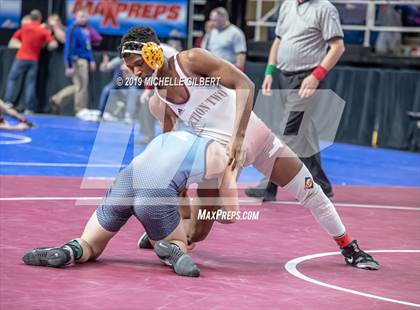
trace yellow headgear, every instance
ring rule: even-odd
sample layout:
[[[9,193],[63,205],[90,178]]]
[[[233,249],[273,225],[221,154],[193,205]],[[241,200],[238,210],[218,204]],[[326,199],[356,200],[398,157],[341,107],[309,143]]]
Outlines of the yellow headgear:
[[[134,41],[128,41],[123,44],[122,54],[128,53],[132,53],[141,55],[144,61],[150,68],[154,70],[162,68],[164,63],[164,55],[163,50],[157,43],[153,42],[148,42],[146,43]]]
[[[154,70],[162,68],[162,67],[164,63],[164,57],[163,50],[159,45],[154,42],[146,42],[148,43],[143,43],[141,51],[142,51],[142,56],[147,65]]]

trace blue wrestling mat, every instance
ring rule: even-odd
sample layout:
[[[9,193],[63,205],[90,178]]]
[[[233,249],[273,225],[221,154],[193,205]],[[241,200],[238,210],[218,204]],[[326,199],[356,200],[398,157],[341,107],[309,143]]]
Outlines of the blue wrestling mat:
[[[132,158],[144,150],[144,146],[135,144],[142,138],[139,132],[139,125],[134,126],[122,123],[98,123],[82,121],[72,117],[50,116],[35,115],[30,117],[38,126],[23,132],[12,132],[0,131],[0,175],[65,176],[114,177],[122,167],[130,162]],[[365,147],[336,143],[322,152],[323,165],[329,178],[334,184],[347,185],[406,186],[420,186],[420,157],[419,153],[404,152],[385,149]],[[261,176],[254,168],[248,167],[243,170],[240,182],[257,182]]]

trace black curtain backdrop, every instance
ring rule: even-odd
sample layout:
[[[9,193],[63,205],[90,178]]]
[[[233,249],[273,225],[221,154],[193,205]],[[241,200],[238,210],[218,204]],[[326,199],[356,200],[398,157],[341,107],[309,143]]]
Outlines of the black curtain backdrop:
[[[359,68],[347,66],[338,66],[327,75],[326,85],[347,102],[338,131],[336,141],[365,145],[370,145],[374,127],[378,128],[378,145],[384,147],[402,149],[420,150],[420,135],[415,123],[408,120],[406,111],[420,111],[420,71],[404,69]],[[64,70],[63,55],[61,51],[48,52],[43,50],[38,75],[37,93],[39,100],[38,112],[49,112],[51,108],[48,101],[51,96],[65,86],[71,84],[71,79],[64,77]],[[101,89],[112,77],[111,73],[92,72],[90,76],[90,98],[88,108],[97,108]],[[15,51],[0,46],[0,97],[4,97],[7,75],[14,59]],[[263,104],[259,103],[254,107],[255,112],[272,128],[274,132],[278,132],[278,118],[276,103]],[[260,89],[264,76],[265,63],[246,62],[246,73],[255,83],[256,89]],[[23,109],[23,93],[21,83],[16,88],[15,103],[19,109]],[[73,113],[72,101],[65,105],[62,113],[69,115]],[[98,66],[105,52],[94,52]],[[112,58],[117,53],[107,53]]]
[[[404,69],[360,68],[349,66],[336,66],[328,75],[326,79],[326,88],[330,89],[345,100],[346,104],[337,133],[336,141],[341,142],[365,145],[371,145],[373,130],[378,128],[378,145],[382,147],[415,150],[420,150],[420,131],[414,122],[410,121],[407,116],[407,111],[420,111],[420,71]],[[269,100],[264,100],[254,105],[254,110],[270,127],[275,133],[281,133],[278,122],[279,108]],[[260,89],[264,78],[265,63],[247,62],[245,71],[255,84],[256,89]]]

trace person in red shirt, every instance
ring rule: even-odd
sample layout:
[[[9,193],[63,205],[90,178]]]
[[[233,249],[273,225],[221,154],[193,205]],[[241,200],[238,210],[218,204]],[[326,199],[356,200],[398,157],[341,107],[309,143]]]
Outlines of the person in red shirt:
[[[41,26],[42,15],[37,9],[30,12],[30,22],[23,24],[21,28],[15,32],[9,43],[9,48],[17,48],[18,50],[11,69],[8,75],[5,98],[4,96],[5,101],[11,103],[15,90],[15,85],[17,85],[17,80],[23,75],[25,75],[25,111],[28,113],[34,112],[37,106],[36,89],[35,91],[39,57],[42,48],[46,45],[49,50],[57,48],[58,44],[47,30]]]

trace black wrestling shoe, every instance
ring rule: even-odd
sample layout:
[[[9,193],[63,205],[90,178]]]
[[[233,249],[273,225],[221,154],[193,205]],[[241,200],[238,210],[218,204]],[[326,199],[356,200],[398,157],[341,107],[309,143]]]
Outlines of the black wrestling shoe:
[[[342,254],[345,258],[345,262],[350,265],[358,268],[372,270],[378,270],[380,267],[379,263],[370,255],[360,249],[357,243],[357,240],[353,240],[350,244],[340,250]]]
[[[139,238],[139,239],[137,243],[138,248],[143,249],[153,249],[153,245],[152,245],[148,236],[146,232]]]
[[[182,276],[199,277],[200,273],[200,270],[194,262],[190,256],[180,250],[178,246],[172,243],[164,241],[159,241],[155,243],[154,248],[155,252],[162,262],[174,269],[175,273]]]
[[[71,259],[71,254],[64,249],[60,248],[36,248],[25,254],[22,258],[23,262],[28,265],[38,266],[59,267],[65,266]]]

